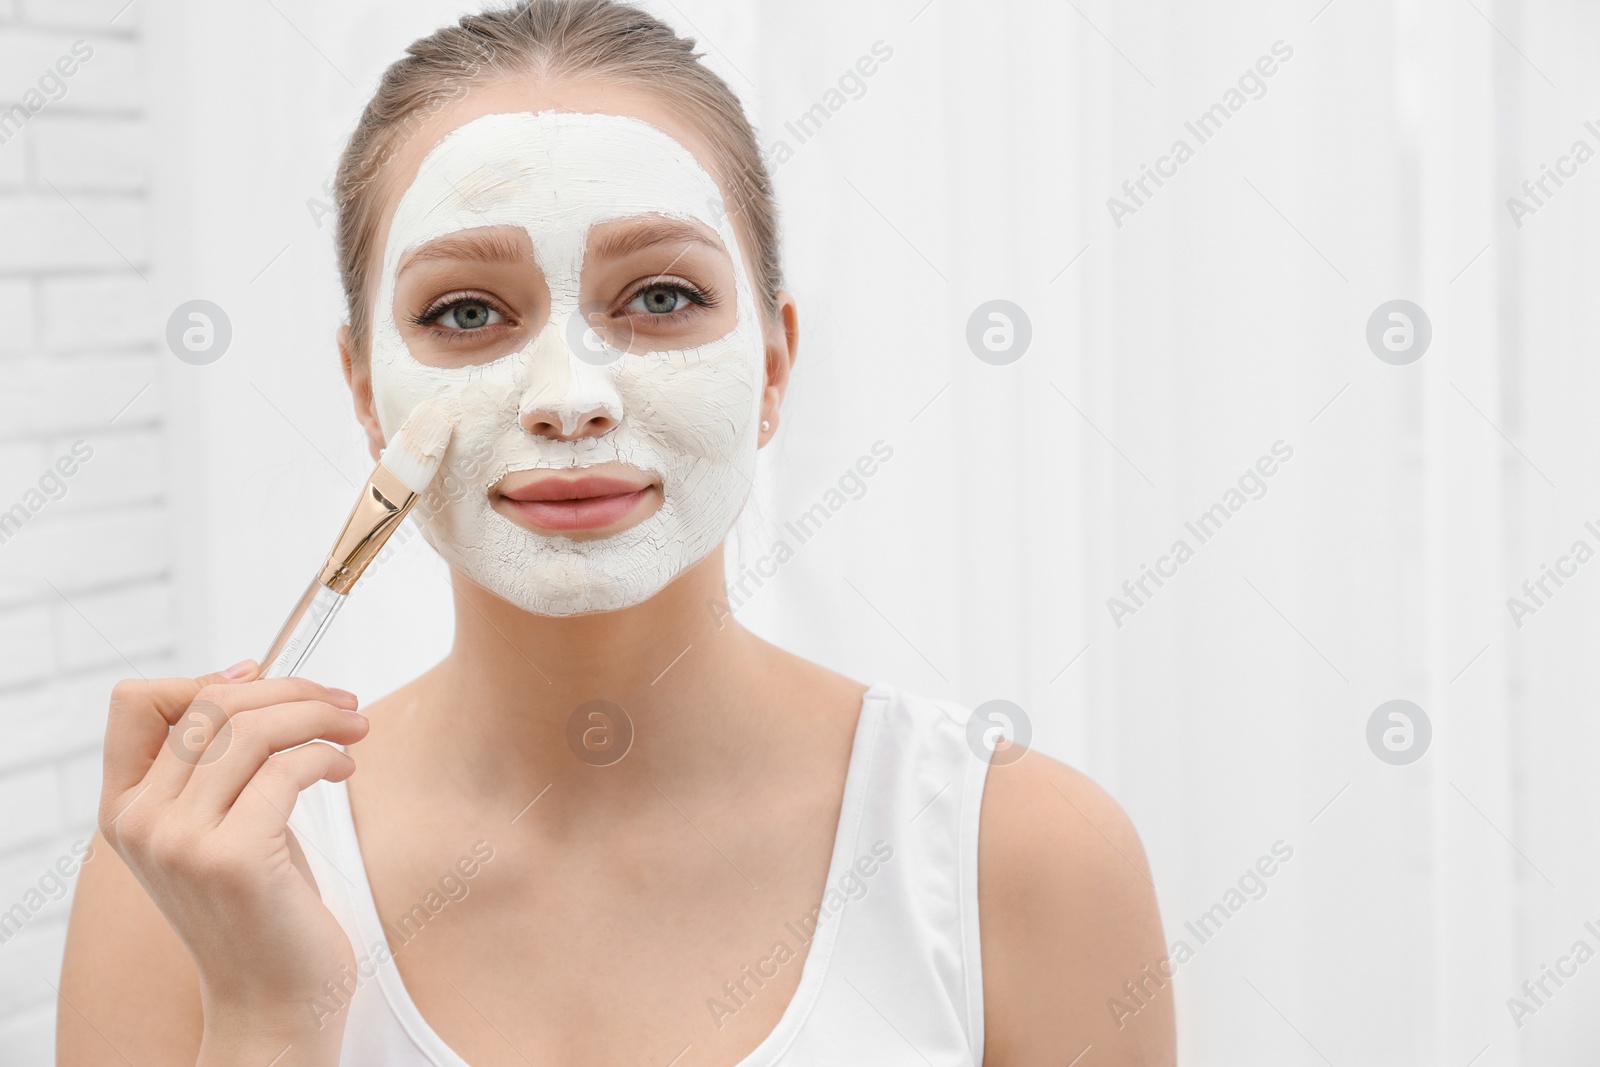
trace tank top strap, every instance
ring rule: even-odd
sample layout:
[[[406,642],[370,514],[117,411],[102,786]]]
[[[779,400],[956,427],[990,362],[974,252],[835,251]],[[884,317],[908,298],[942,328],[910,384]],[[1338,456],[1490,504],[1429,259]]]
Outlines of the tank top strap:
[[[981,1063],[984,1035],[977,882],[979,814],[990,757],[985,746],[968,744],[968,711],[956,703],[917,696],[879,683],[868,694],[877,701],[873,715],[861,724],[877,733],[863,749],[862,809],[850,842],[842,844],[851,861],[842,867],[821,902],[824,915],[840,923],[817,1005],[785,1065],[843,1061],[891,1064],[928,1062],[941,1067]]]

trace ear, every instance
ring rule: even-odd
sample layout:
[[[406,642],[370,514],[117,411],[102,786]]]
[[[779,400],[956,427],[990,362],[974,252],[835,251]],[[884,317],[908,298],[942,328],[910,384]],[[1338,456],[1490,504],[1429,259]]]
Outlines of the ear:
[[[375,463],[381,452],[386,443],[375,409],[368,360],[355,358],[352,331],[348,325],[340,325],[336,337],[343,374],[352,394],[355,413],[369,440],[369,451]]]
[[[793,295],[786,290],[780,290],[777,295],[777,330],[765,328],[766,380],[761,403],[761,419],[769,424],[769,428],[758,435],[758,447],[764,446],[776,433],[779,423],[779,411],[787,389],[793,364],[798,354],[799,331],[797,309]]]

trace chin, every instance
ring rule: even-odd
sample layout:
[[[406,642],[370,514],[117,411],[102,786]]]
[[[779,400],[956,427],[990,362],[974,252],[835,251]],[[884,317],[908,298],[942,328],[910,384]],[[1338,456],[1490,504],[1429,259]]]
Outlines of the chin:
[[[720,538],[696,552],[680,542],[675,550],[661,545],[659,536],[651,536],[648,520],[604,538],[582,541],[534,532],[502,516],[497,516],[513,535],[469,544],[442,537],[432,527],[425,530],[425,538],[448,563],[479,587],[523,612],[548,617],[566,617],[627,609],[647,601],[708,554]]]

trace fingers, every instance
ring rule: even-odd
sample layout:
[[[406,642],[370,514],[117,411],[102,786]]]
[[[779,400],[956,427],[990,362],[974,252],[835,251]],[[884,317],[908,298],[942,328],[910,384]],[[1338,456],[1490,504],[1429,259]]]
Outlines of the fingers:
[[[152,799],[168,803],[181,793],[196,767],[207,761],[206,749],[220,737],[232,737],[223,732],[228,719],[243,712],[299,701],[313,701],[355,707],[353,695],[334,690],[305,678],[283,677],[207,687],[201,689],[173,727],[143,779]]]
[[[221,684],[231,682],[236,683],[252,680],[257,676],[260,670],[260,666],[254,659],[246,659],[224,670],[201,676],[195,680],[205,684]]]
[[[195,754],[195,763],[188,781],[177,801],[194,817],[214,826],[222,821],[249,782],[275,754],[289,754],[284,751],[320,738],[340,744],[351,744],[366,736],[370,724],[364,715],[323,701],[299,701],[240,711],[230,716],[205,747]]]
[[[279,752],[268,758],[249,780],[221,824],[230,837],[242,840],[273,836],[285,827],[301,791],[319,780],[342,781],[355,771],[355,760],[331,744],[317,741],[289,751]]]
[[[236,681],[226,672],[199,677],[119,682],[113,691],[106,736],[104,789],[101,800],[101,829],[114,841],[115,823],[134,800],[143,798],[158,806],[176,797],[186,784],[201,751],[234,713],[277,703],[310,700],[354,706],[355,698],[300,677]],[[252,679],[257,668],[240,664],[242,671],[229,671]]]
[[[205,687],[234,681],[224,671],[195,678],[123,679],[112,689],[105,742],[103,788],[107,796],[118,795],[141,782],[166,739],[170,727]],[[256,669],[253,661],[246,661],[238,668],[247,668],[241,677],[251,677]]]

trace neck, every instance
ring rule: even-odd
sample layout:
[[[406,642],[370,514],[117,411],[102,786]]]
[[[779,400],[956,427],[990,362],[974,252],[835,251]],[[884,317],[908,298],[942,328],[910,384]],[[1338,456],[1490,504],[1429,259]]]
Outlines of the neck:
[[[725,774],[731,745],[764,749],[775,742],[770,723],[749,698],[770,686],[777,650],[735,621],[727,609],[721,546],[654,596],[628,609],[563,617],[526,613],[454,572],[456,635],[451,653],[419,681],[404,716],[428,765],[418,773],[443,773],[483,794],[531,798],[546,785],[584,793],[597,805],[635,803],[638,795],[674,782]],[[613,746],[631,728],[632,742],[619,760]]]

